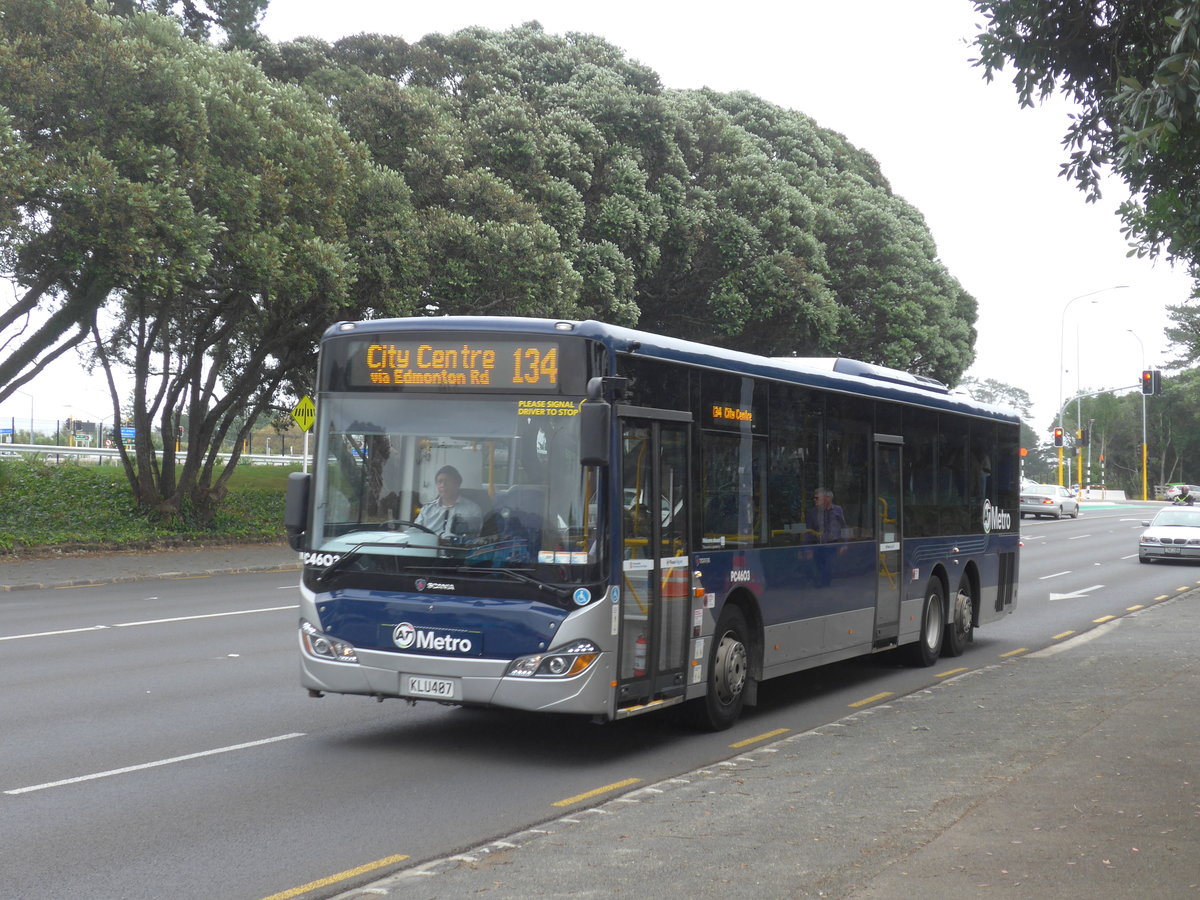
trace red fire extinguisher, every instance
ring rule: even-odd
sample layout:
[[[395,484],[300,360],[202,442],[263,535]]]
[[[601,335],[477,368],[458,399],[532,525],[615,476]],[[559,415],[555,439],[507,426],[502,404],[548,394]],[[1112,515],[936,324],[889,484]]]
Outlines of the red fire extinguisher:
[[[646,676],[647,642],[645,634],[640,634],[635,641],[634,650],[634,664],[633,675],[636,677]]]

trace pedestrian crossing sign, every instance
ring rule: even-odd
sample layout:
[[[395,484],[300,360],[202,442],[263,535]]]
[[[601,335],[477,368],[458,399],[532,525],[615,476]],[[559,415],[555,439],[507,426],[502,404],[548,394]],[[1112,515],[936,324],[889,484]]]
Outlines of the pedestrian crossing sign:
[[[298,401],[291,411],[292,417],[300,427],[302,431],[306,433],[312,429],[315,419],[315,405],[311,397],[306,395]]]

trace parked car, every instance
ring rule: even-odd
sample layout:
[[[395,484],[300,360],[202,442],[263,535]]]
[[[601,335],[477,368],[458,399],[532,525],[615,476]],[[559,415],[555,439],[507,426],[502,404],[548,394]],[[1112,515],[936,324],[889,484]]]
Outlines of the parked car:
[[[1176,506],[1161,509],[1152,520],[1142,524],[1146,527],[1139,540],[1139,563],[1149,563],[1159,559],[1200,559],[1200,507]]]
[[[1198,501],[1200,501],[1200,485],[1189,484],[1185,485],[1181,483],[1169,485],[1164,495],[1167,502],[1175,502],[1181,493],[1183,488],[1186,486],[1190,494]]]
[[[1038,517],[1046,516],[1058,519],[1065,515],[1075,518],[1079,517],[1079,503],[1066,488],[1058,485],[1037,484],[1030,486],[1022,486],[1020,494],[1020,514],[1022,518],[1027,515]]]

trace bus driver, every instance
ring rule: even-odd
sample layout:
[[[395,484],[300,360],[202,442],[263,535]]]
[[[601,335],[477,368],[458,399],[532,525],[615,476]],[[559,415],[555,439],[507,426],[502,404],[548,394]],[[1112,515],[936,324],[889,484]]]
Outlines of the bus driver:
[[[482,525],[482,512],[479,506],[469,499],[460,495],[462,476],[454,466],[444,465],[436,474],[437,499],[424,505],[416,518],[416,524],[425,527],[443,537],[477,537]]]

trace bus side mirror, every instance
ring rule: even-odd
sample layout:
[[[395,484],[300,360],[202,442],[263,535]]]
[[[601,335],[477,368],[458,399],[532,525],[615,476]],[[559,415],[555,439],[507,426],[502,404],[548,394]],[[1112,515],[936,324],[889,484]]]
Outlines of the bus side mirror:
[[[580,463],[584,466],[596,466],[607,467],[610,463],[611,419],[612,406],[608,403],[598,400],[587,400],[580,406]]]
[[[311,480],[311,475],[307,473],[292,472],[288,477],[285,507],[284,524],[288,542],[293,550],[300,551],[303,545],[308,514]]]

